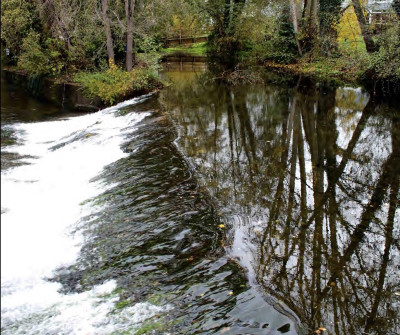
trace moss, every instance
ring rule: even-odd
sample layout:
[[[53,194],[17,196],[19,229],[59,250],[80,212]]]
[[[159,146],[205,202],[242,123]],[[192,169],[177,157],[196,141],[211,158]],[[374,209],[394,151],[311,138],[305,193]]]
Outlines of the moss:
[[[118,309],[122,309],[130,305],[133,302],[130,300],[124,300],[117,302],[115,305],[116,308]]]
[[[137,335],[148,334],[149,332],[156,331],[161,331],[166,330],[166,324],[165,324],[161,321],[156,321],[158,322],[154,322],[146,324],[139,329],[134,333]]]
[[[135,335],[152,334],[156,334],[160,332],[171,331],[171,329],[173,329],[175,325],[179,324],[182,320],[178,319],[167,321],[163,319],[157,319],[157,321],[153,320],[147,322],[140,328],[136,330]]]

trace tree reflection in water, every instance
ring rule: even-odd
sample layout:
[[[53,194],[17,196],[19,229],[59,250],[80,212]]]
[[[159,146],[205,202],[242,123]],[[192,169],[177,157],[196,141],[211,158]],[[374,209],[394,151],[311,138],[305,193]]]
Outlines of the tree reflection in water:
[[[399,334],[399,297],[395,294],[400,291],[399,222],[400,130],[399,111],[382,104],[376,104],[359,90],[310,84],[304,85],[299,81],[294,87],[257,86],[233,88],[221,85],[206,83],[200,79],[190,81],[186,78],[179,88],[173,88],[162,94],[162,100],[181,128],[180,144],[195,163],[206,185],[220,204],[226,222],[231,255],[239,258],[242,264],[248,268],[250,279],[260,284],[275,303],[286,305],[295,312],[311,333],[322,326],[331,334]]]

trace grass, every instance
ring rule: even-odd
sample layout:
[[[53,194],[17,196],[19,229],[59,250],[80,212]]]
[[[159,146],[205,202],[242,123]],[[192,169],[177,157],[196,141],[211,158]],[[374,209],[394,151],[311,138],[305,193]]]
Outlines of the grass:
[[[200,43],[195,43],[188,45],[182,45],[174,46],[167,48],[163,48],[161,51],[163,54],[168,55],[174,54],[181,53],[187,54],[191,56],[206,56],[207,46],[207,42],[198,42]]]

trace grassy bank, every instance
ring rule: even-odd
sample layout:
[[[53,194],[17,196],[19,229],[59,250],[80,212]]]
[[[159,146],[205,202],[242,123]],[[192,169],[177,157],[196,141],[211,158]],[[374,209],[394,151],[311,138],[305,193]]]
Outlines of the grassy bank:
[[[39,75],[34,75],[16,66],[2,66],[2,70],[22,76],[27,78],[27,81],[36,80],[43,81],[51,85],[60,85],[67,84],[77,87],[83,97],[88,98],[88,104],[94,103],[94,106],[109,106],[127,99],[140,95],[155,91],[165,86],[158,77],[157,68],[153,66],[142,65],[134,68],[130,73],[113,64],[108,69],[93,71],[78,71],[72,74],[60,74],[51,76]]]
[[[185,45],[171,46],[173,47],[165,48],[161,49],[161,53],[166,56],[168,55],[177,54],[181,53],[184,54],[192,56],[206,56],[207,50],[207,43],[205,42],[198,42],[200,43],[196,43]]]
[[[299,75],[304,75],[322,81],[330,81],[341,84],[350,84],[355,85],[359,83],[365,75],[365,72],[368,67],[368,59],[364,58],[357,59],[340,57],[341,58],[322,58],[310,61],[303,60],[299,60],[299,62],[291,64],[283,64],[271,61],[266,61],[264,64],[267,69],[280,72],[287,72]]]

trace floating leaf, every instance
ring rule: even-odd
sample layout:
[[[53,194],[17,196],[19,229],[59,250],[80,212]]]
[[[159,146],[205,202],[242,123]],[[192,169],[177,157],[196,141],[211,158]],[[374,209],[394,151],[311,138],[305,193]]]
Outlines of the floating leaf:
[[[221,228],[225,228],[225,225],[221,224],[218,226]]]

